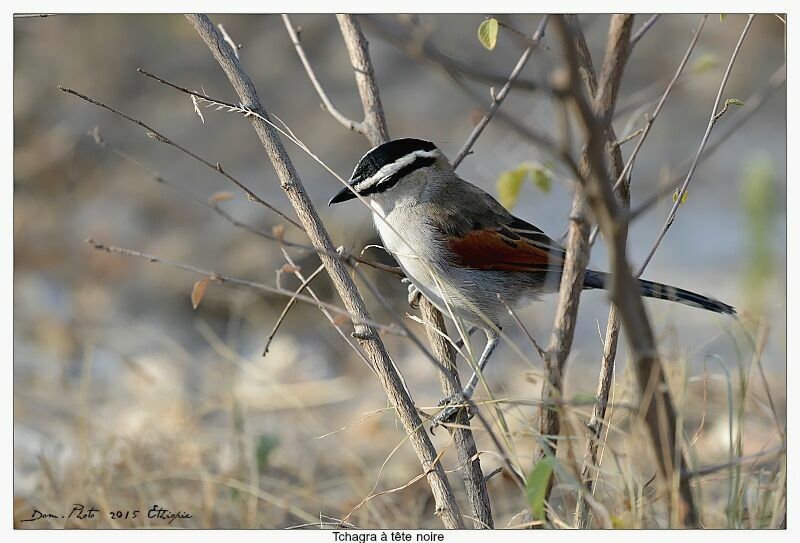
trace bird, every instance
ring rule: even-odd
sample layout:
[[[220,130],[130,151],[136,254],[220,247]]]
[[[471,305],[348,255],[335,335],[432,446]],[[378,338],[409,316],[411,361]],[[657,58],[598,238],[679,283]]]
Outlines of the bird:
[[[449,160],[433,142],[415,138],[401,138],[388,141],[369,150],[358,162],[346,186],[330,199],[329,206],[358,198],[365,200],[371,210],[375,227],[386,251],[394,257],[407,278],[410,303],[419,293],[431,301],[441,312],[466,324],[467,338],[476,330],[484,331],[486,343],[472,375],[461,393],[440,401],[443,408],[433,419],[433,426],[449,421],[475,390],[480,375],[499,342],[501,324],[512,308],[537,300],[544,294],[558,292],[566,254],[565,248],[534,225],[513,215],[486,191],[460,177]],[[734,307],[715,299],[673,286],[639,279],[640,296],[675,302],[721,314],[736,315]],[[608,289],[611,282],[609,273],[586,269],[583,289]],[[456,345],[463,345],[463,338]]]

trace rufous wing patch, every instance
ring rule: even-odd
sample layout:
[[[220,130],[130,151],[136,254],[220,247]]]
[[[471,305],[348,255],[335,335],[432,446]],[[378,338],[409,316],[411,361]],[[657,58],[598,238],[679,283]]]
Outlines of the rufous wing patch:
[[[482,270],[515,271],[545,271],[563,265],[563,261],[557,254],[553,254],[545,248],[535,245],[520,237],[513,239],[496,230],[485,229],[472,231],[463,237],[449,237],[448,244],[450,249],[456,258],[455,264],[461,267]]]

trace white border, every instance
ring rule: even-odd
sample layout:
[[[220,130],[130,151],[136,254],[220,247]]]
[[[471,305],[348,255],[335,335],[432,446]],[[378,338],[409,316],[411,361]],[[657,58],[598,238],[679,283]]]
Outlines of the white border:
[[[1,465],[3,495],[0,504],[3,519],[2,530],[18,541],[47,541],[55,539],[70,541],[138,541],[148,535],[163,541],[214,541],[222,538],[246,541],[318,541],[332,543],[336,540],[330,531],[214,531],[184,530],[151,532],[138,530],[97,531],[13,530],[12,407],[13,296],[11,287],[13,268],[13,109],[12,105],[13,51],[13,12],[129,12],[134,13],[200,11],[214,13],[260,12],[266,10],[297,12],[328,12],[333,8],[342,12],[370,13],[391,12],[446,12],[461,13],[546,12],[626,12],[652,13],[655,8],[665,13],[701,12],[718,13],[737,13],[750,11],[788,13],[788,25],[793,26],[793,6],[787,1],[764,0],[747,2],[736,0],[651,2],[610,0],[601,3],[584,0],[535,3],[505,0],[495,0],[490,3],[455,1],[440,2],[408,0],[325,2],[318,0],[297,0],[275,4],[229,0],[223,4],[201,0],[190,2],[163,0],[156,2],[119,3],[78,0],[67,4],[56,2],[13,2],[4,5],[2,55],[3,76],[0,91],[4,108],[0,108],[3,167],[7,174],[0,188],[4,209],[0,216],[2,223],[0,238],[3,286],[0,290],[0,342],[10,355],[5,357],[7,372],[2,382],[3,414]],[[574,531],[555,531],[541,532],[521,531],[444,533],[446,542],[470,542],[503,537],[503,541],[566,540],[607,537],[621,543],[641,540],[644,536],[650,541],[673,541],[678,537],[685,541],[717,539],[734,542],[758,539],[788,539],[793,526],[798,525],[797,487],[800,464],[794,438],[796,404],[793,394],[788,394],[788,461],[788,520],[789,530],[752,533],[748,531],[687,531],[679,534],[671,531],[622,531],[585,533]],[[795,303],[798,298],[798,287],[794,280],[798,275],[796,244],[799,240],[800,212],[791,212],[787,216],[788,242],[787,330],[800,330]],[[798,375],[798,333],[788,333],[787,386],[791,391],[800,390]],[[787,203],[792,210],[800,204],[798,168],[791,159],[787,165]],[[787,88],[797,90],[795,66],[798,53],[798,40],[793,32],[787,32],[788,68]],[[787,149],[798,149],[796,103],[789,91]],[[416,534],[426,530],[406,530],[416,542]],[[367,532],[380,535],[381,531]]]

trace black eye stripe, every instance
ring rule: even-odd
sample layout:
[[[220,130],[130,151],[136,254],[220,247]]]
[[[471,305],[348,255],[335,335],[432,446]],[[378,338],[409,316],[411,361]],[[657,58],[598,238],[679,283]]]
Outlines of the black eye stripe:
[[[432,165],[436,159],[432,157],[419,156],[411,163],[403,167],[387,178],[382,180],[363,191],[358,192],[364,196],[388,190],[398,183],[402,178],[419,169],[425,167]]]
[[[428,141],[411,138],[402,138],[385,143],[373,149],[362,158],[356,167],[351,178],[369,179],[383,167],[395,162],[416,151],[431,151],[437,148],[435,145]]]

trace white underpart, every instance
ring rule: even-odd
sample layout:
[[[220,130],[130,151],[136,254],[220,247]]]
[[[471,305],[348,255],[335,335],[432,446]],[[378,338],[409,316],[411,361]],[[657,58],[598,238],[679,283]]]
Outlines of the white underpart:
[[[366,190],[379,183],[396,173],[401,169],[414,162],[417,158],[424,157],[435,157],[438,151],[434,149],[430,151],[418,150],[404,156],[395,162],[385,165],[372,176],[357,183],[354,188],[359,192]]]

